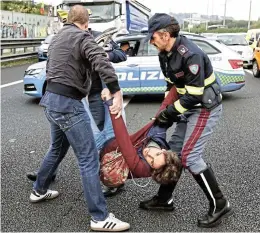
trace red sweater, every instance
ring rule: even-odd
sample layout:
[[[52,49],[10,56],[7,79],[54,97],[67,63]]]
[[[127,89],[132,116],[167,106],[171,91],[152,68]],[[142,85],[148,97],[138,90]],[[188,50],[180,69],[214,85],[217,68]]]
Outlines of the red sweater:
[[[133,147],[145,138],[148,132],[153,125],[154,121],[150,122],[141,129],[135,133],[130,136],[128,132],[125,124],[122,117],[115,119],[115,115],[110,114],[111,117],[115,135],[116,139],[112,140],[103,150],[101,156],[107,153],[116,150],[119,146],[119,150],[122,154],[132,174],[134,178],[151,177],[151,169],[149,165],[143,160],[139,156],[137,152],[137,148]],[[162,110],[166,108],[167,105],[173,104],[178,98],[177,92],[175,87],[172,87],[169,93],[161,105],[156,115]]]

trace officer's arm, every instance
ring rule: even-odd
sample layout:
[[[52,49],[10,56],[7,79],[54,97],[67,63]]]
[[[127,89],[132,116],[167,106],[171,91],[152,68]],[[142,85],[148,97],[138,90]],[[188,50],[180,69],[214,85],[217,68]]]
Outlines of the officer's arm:
[[[120,48],[118,44],[112,40],[111,40],[109,44],[107,46],[103,47],[105,51],[106,52],[108,57],[111,62],[116,63],[122,62],[127,60],[127,57],[124,51]]]
[[[81,43],[81,53],[83,57],[87,59],[90,63],[91,64],[92,70],[96,71],[107,86],[111,93],[112,94],[113,94],[120,90],[120,89],[117,76],[116,77],[115,71],[113,67],[108,59],[107,55],[102,47],[98,46],[98,45],[94,40],[92,36],[88,33],[86,33],[84,38]]]
[[[124,51],[117,45],[117,47],[113,47],[113,50],[108,52],[107,53],[110,61],[114,63],[119,63],[127,60],[127,57]]]
[[[182,114],[183,113],[189,109],[191,109],[197,104],[201,103],[204,91],[204,79],[205,81],[204,66],[203,58],[199,55],[195,54],[191,56],[185,61],[184,68],[185,78],[186,82],[185,87],[186,93],[178,100],[174,102],[172,112],[174,112],[178,114]]]
[[[127,60],[127,57],[125,53],[121,49],[119,50],[115,50],[108,52],[107,52],[109,60],[114,63],[119,63]]]

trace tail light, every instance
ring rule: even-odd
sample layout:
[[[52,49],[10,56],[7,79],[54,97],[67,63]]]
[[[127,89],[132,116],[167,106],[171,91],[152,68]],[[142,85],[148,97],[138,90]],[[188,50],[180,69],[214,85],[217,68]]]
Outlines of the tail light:
[[[243,61],[241,60],[229,60],[229,62],[232,68],[235,69],[242,68],[243,66]]]

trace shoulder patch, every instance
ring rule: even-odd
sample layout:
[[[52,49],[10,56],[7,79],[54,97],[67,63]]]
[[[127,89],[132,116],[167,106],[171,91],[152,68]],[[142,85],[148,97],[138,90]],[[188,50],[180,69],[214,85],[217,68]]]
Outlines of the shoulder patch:
[[[177,49],[177,50],[182,56],[189,51],[188,48],[187,49],[184,45],[180,45]]]
[[[199,71],[199,65],[197,64],[193,64],[189,66],[189,69],[192,74],[197,75],[197,74]]]

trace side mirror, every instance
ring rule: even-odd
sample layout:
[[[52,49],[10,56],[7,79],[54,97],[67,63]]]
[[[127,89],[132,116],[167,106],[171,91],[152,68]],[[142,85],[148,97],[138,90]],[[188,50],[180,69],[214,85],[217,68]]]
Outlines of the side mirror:
[[[254,38],[250,38],[249,41],[251,41],[253,43],[254,42]]]
[[[250,39],[249,44],[250,45],[254,44],[253,43]]]

